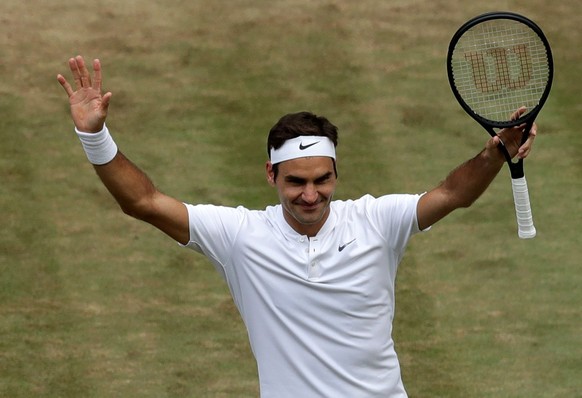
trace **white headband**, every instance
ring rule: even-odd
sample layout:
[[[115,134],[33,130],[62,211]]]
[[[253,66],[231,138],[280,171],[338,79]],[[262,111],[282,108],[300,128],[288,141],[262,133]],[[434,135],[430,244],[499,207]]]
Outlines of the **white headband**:
[[[336,158],[334,143],[329,138],[322,136],[300,136],[295,138],[287,140],[279,149],[272,148],[270,152],[270,159],[272,164],[276,164],[288,160],[305,157],[312,157],[319,156]]]

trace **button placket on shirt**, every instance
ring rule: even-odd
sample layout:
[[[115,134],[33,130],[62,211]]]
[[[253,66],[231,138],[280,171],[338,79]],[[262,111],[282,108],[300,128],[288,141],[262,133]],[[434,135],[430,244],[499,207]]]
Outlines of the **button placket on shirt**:
[[[315,279],[321,277],[321,268],[320,263],[318,259],[320,252],[320,242],[318,238],[310,238],[309,241],[308,254],[307,258],[308,276],[309,279]]]

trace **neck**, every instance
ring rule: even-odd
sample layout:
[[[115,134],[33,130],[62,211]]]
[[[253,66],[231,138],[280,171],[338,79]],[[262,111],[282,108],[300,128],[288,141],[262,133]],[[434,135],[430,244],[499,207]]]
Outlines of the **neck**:
[[[291,215],[287,210],[283,209],[284,218],[290,227],[298,233],[310,237],[315,237],[319,232],[324,225],[328,218],[330,213],[330,209],[328,207],[322,217],[318,220],[312,223],[305,223],[298,220]]]

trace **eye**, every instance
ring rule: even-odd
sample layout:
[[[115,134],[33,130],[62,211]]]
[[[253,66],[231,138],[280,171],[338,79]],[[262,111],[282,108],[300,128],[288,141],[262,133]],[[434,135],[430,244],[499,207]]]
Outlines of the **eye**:
[[[326,174],[318,178],[314,181],[315,184],[320,185],[327,183],[331,179],[332,173],[326,173]]]
[[[304,179],[296,177],[290,176],[288,177],[286,177],[285,180],[288,184],[296,186],[304,185],[306,182]]]

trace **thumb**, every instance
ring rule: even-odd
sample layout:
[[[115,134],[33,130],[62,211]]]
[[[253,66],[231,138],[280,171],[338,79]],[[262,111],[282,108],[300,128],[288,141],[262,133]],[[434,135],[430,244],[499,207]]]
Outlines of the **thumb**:
[[[110,92],[108,92],[102,96],[102,98],[101,105],[104,112],[107,112],[110,102],[111,96],[112,98],[112,93]]]
[[[486,145],[486,149],[493,149],[497,148],[500,143],[501,143],[501,139],[497,135],[492,137],[487,141]]]

